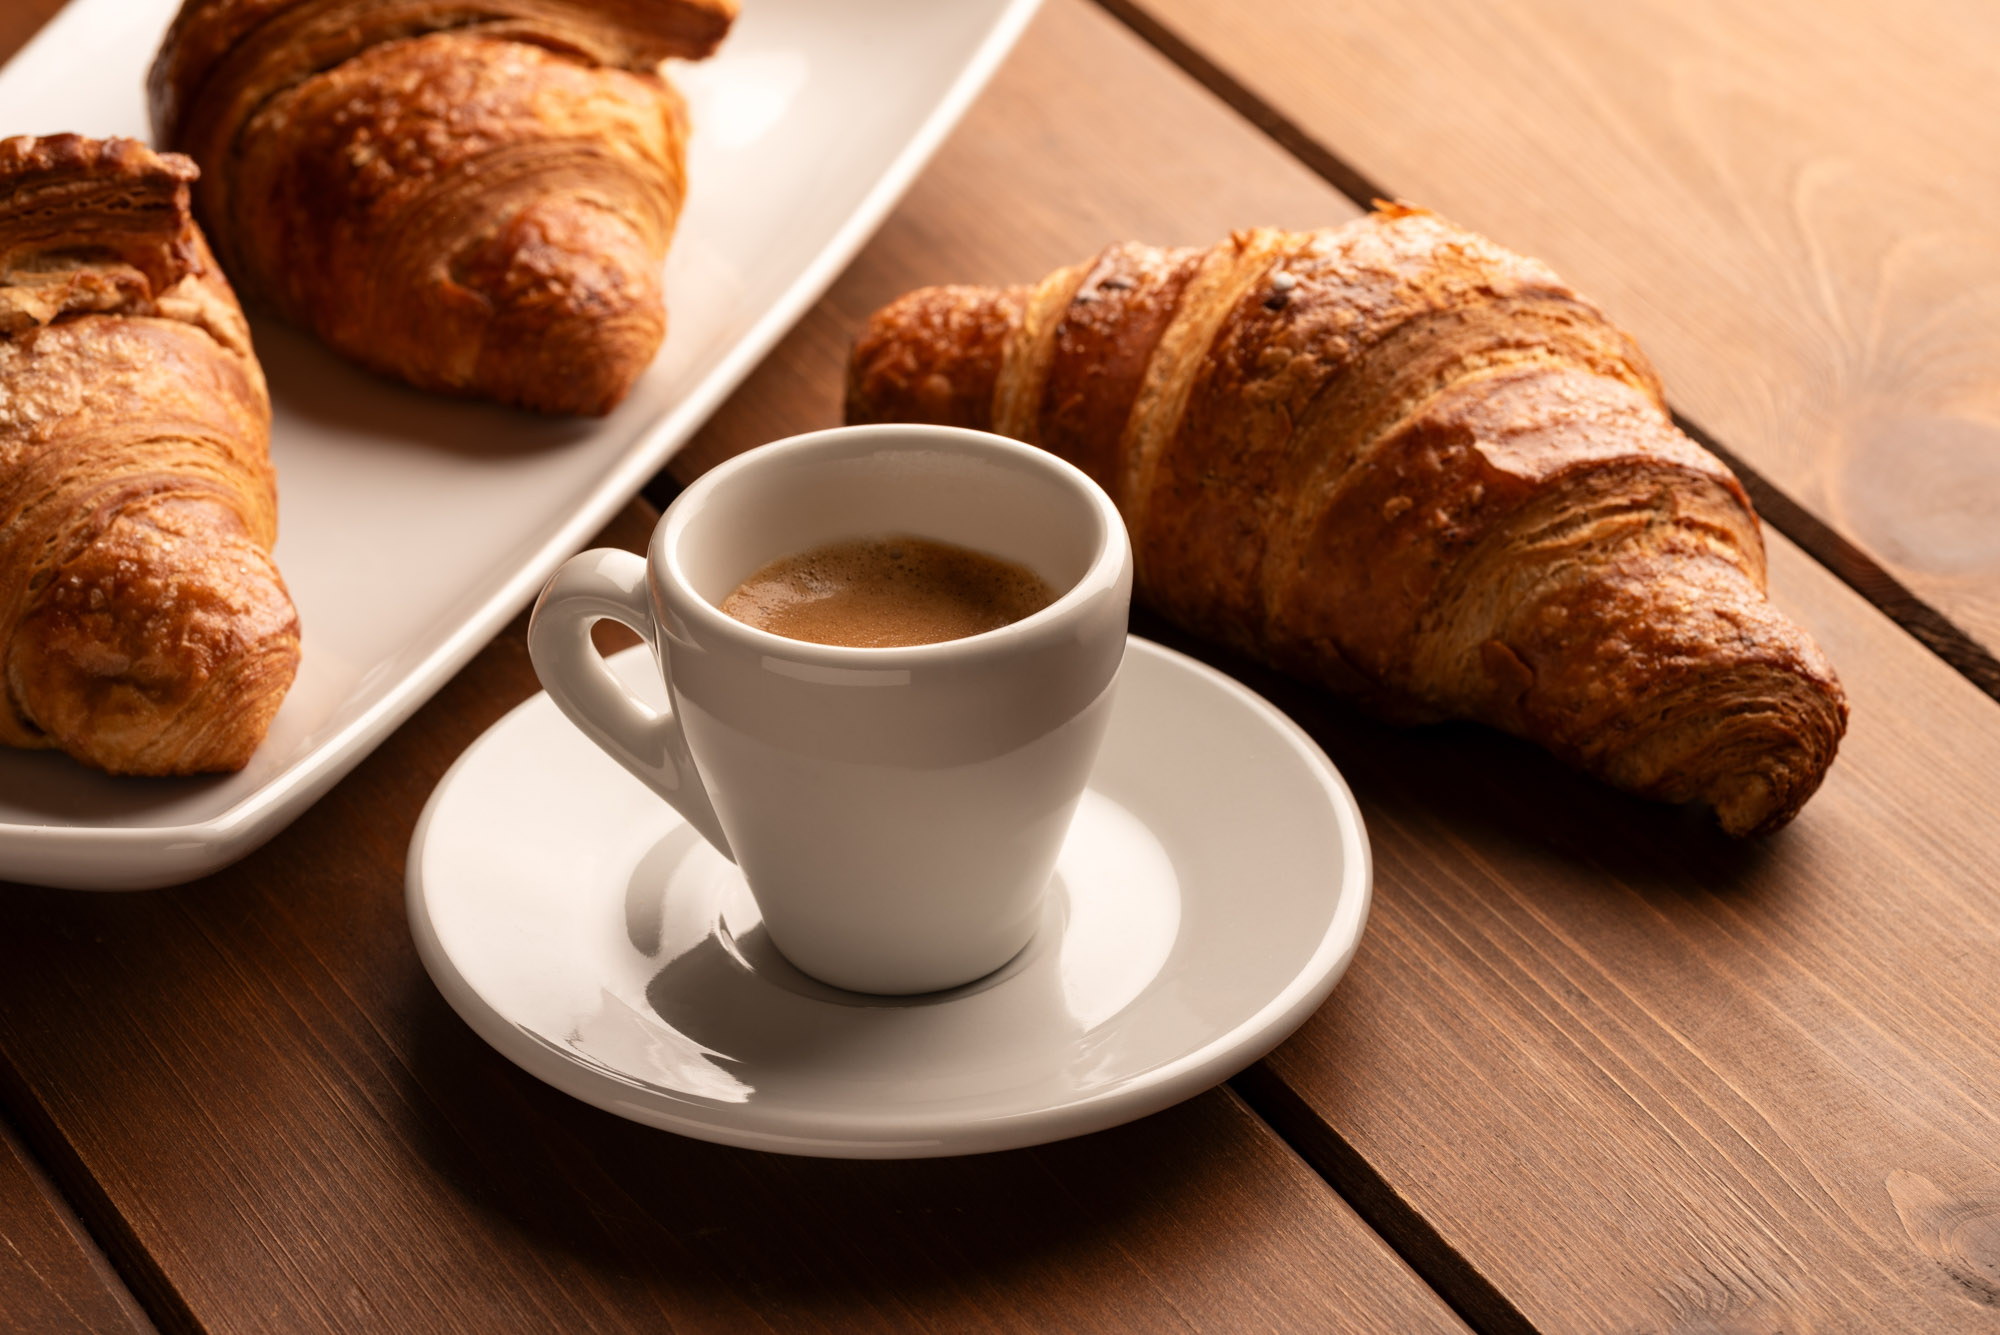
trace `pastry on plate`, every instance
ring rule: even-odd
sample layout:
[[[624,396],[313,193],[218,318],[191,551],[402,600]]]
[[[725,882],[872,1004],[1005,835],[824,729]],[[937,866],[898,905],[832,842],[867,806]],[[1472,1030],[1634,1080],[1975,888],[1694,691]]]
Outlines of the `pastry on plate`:
[[[55,749],[113,773],[160,775],[239,770],[261,741],[296,673],[300,649],[298,617],[269,553],[276,536],[276,491],[268,456],[270,406],[242,313],[188,211],[194,164],[126,140],[57,136],[0,140],[0,680],[0,744]]]
[[[1840,682],[1812,638],[1768,601],[1759,521],[1731,471],[1672,424],[1656,375],[1632,340],[1545,267],[1419,209],[1387,206],[1344,227],[1303,233],[1248,229],[1207,250],[1121,245],[1023,288],[940,287],[911,293],[875,314],[854,346],[848,385],[848,421],[935,421],[993,430],[1038,444],[1076,462],[1109,490],[1133,533],[1139,596],[1174,622],[1408,721],[1473,718],[1535,741],[1576,767],[1650,799],[1707,802],[1730,833],[1765,833],[1788,822],[1820,784],[1846,726]]]
[[[201,165],[196,211],[245,300],[268,305],[351,359],[417,386],[555,413],[604,414],[622,400],[658,350],[667,327],[660,272],[685,194],[686,107],[659,69],[666,57],[703,58],[723,39],[734,16],[734,0],[485,0],[474,6],[440,0],[186,0],[151,70],[155,138]]]

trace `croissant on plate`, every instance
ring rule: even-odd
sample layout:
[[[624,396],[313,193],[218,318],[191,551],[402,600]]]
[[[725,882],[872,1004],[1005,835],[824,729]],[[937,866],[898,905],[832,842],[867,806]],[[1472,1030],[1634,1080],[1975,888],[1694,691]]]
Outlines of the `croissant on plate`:
[[[270,406],[243,316],[189,214],[192,162],[127,141],[59,136],[0,140],[0,678],[0,744],[57,749],[114,773],[161,775],[239,769],[259,743],[294,677],[299,659],[299,619],[269,554],[276,535],[275,483],[268,457]]]
[[[1027,288],[942,287],[913,292],[875,314],[855,344],[848,379],[848,421],[930,421],[993,430],[1038,444],[1078,464],[1109,490],[1132,531],[1140,597],[1172,621],[1290,672],[1357,696],[1395,720],[1475,719],[1535,741],[1572,765],[1646,798],[1709,803],[1730,833],[1761,834],[1785,824],[1820,784],[1846,726],[1846,700],[1834,672],[1808,635],[1768,603],[1759,523],[1734,475],[1672,425],[1657,377],[1632,341],[1546,268],[1419,209],[1388,205],[1342,228],[1300,233],[1250,229],[1206,250],[1119,245]]]
[[[736,0],[185,0],[151,69],[155,138],[201,165],[196,210],[238,288],[364,366],[422,387],[556,413],[604,414],[621,401],[658,350],[666,328],[660,271],[685,195],[686,108],[658,68],[667,56],[706,57],[729,30]]]

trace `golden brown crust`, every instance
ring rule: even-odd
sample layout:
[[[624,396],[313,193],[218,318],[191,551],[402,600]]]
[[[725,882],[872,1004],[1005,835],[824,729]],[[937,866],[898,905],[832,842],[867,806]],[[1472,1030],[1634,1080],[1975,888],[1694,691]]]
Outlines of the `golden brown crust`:
[[[736,0],[187,0],[170,27],[148,77],[154,131],[164,144],[186,142],[204,103],[225,109],[221,119],[239,125],[268,97],[316,72],[326,70],[378,43],[436,32],[481,28],[512,33],[550,49],[583,54],[596,64],[641,72],[652,72],[666,58],[702,59],[712,54],[732,26],[738,7]],[[227,88],[210,89],[211,80]]]
[[[1154,352],[1180,306],[1184,290],[1200,268],[1206,252],[1194,249],[1164,251],[1137,245],[1114,245],[1101,254],[1085,274],[1063,319],[1057,324],[1052,358],[1041,409],[1041,445],[1075,463],[1107,489],[1115,487],[1119,464],[1119,445]]]
[[[855,343],[848,386],[848,418],[853,421],[919,421],[984,430],[992,429],[995,391],[1006,346],[1022,319],[1025,289],[995,289],[953,286],[921,289],[878,311]]]
[[[545,412],[605,413],[621,400],[656,353],[665,332],[660,270],[685,195],[685,104],[655,68],[665,55],[706,55],[729,27],[734,0],[479,0],[187,0],[153,68],[155,131],[204,165],[195,205],[244,291],[367,366],[432,390],[485,397]]]
[[[1746,496],[1728,469],[1671,425],[1655,375],[1630,339],[1548,270],[1424,212],[1394,205],[1344,228],[1301,234],[1243,232],[1203,254],[1115,246],[1086,274],[1046,344],[1042,409],[1030,433],[1104,482],[1132,527],[1140,595],[1176,622],[1407,719],[1474,718],[1525,736],[1599,777],[1652,798],[1708,801],[1732,833],[1761,833],[1785,824],[1820,783],[1846,724],[1840,683],[1810,638],[1765,602],[1762,539]],[[872,319],[849,372],[849,420],[936,420],[927,409],[992,388],[982,368],[952,360],[950,302],[988,303],[975,288],[908,296]],[[922,311],[926,393],[884,370],[907,356],[897,330]],[[986,331],[986,341],[1024,347],[1015,330]]]
[[[186,210],[191,163],[125,142],[62,138],[0,142],[0,294],[18,288],[27,273],[38,289],[117,295],[119,300],[46,304],[0,345],[0,744],[60,748],[81,760],[118,773],[180,774],[240,768],[261,739],[297,670],[297,617],[268,555],[276,534],[275,485],[268,460],[269,402],[239,308]],[[65,197],[76,207],[71,227],[50,224],[51,202]],[[9,309],[32,315],[31,303],[16,300]],[[62,235],[34,245],[37,229]]]
[[[590,68],[523,43],[451,33],[380,45],[278,94],[247,124],[234,170],[236,207],[248,222],[234,237],[243,268],[271,304],[349,357],[427,389],[481,395],[547,411],[602,413],[614,406],[653,357],[666,330],[659,271],[685,189],[681,167],[685,121],[678,98],[653,76]]]

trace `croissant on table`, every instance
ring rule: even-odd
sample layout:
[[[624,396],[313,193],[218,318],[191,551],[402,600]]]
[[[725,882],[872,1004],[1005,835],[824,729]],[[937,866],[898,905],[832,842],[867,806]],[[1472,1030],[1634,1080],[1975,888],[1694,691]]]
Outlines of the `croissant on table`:
[[[849,422],[926,421],[993,430],[1047,447],[1088,471],[1115,499],[1132,533],[1141,599],[1184,628],[1367,702],[1397,721],[1472,718],[1527,738],[1596,777],[1648,798],[1709,803],[1728,832],[1757,835],[1783,826],[1819,786],[1846,726],[1845,695],[1817,645],[1765,599],[1765,555],[1755,514],[1734,475],[1672,425],[1657,377],[1632,341],[1547,269],[1420,209],[1384,205],[1345,227],[1311,232],[1244,231],[1208,250],[1119,245],[1027,288],[940,287],[913,292],[875,314],[853,348],[846,403]]]
[[[724,37],[734,16],[735,0],[185,0],[150,75],[155,138],[201,165],[196,211],[239,289],[364,366],[421,387],[555,413],[604,414],[622,400],[658,350],[666,328],[660,271],[685,195],[686,108],[658,68],[666,57],[705,57]]]
[[[268,457],[270,409],[245,320],[189,214],[192,162],[126,141],[59,136],[0,140],[0,679],[0,744],[60,750],[113,773],[164,775],[240,769],[258,745],[295,675],[299,657],[299,619],[269,554],[276,535],[275,483]]]

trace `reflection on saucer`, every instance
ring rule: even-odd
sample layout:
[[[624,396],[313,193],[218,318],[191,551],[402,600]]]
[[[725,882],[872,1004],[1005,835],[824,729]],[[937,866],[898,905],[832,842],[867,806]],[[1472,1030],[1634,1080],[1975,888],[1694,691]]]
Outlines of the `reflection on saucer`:
[[[564,1047],[602,1072],[656,1091],[692,1094],[705,1099],[731,1103],[748,1102],[754,1091],[697,1041],[661,1024],[651,1011],[635,1007],[607,989],[598,1008],[578,1021],[577,1026],[566,1035]]]
[[[673,826],[637,862],[621,904],[625,939],[652,970],[637,993],[607,986],[591,1009],[566,1027],[565,1043],[584,1061],[654,1086],[737,1103],[758,1097],[753,1073],[783,1072],[786,1080],[842,1080],[886,1056],[924,1049],[925,1096],[949,1100],[990,1088],[1010,1037],[1033,1036],[1028,1061],[1088,1051],[1087,1036],[1140,996],[1168,961],[1180,924],[1180,892],[1170,857],[1141,820],[1094,791],[1082,800],[1045,901],[1040,930],[1020,954],[987,977],[947,991],[912,997],[883,997],[847,991],[815,980],[790,964],[772,943],[740,871],[685,825]],[[967,1045],[959,1022],[941,1025],[916,1013],[943,1007],[989,1011],[988,1043]]]

